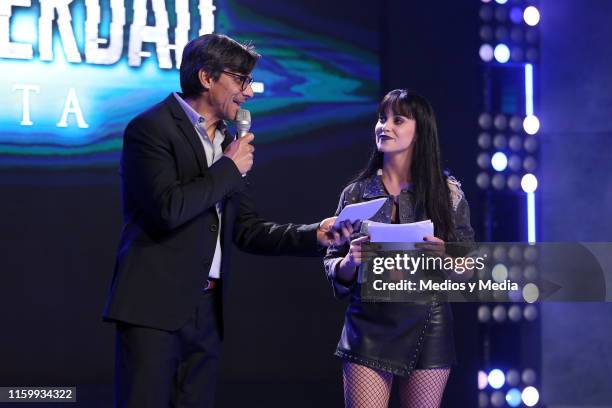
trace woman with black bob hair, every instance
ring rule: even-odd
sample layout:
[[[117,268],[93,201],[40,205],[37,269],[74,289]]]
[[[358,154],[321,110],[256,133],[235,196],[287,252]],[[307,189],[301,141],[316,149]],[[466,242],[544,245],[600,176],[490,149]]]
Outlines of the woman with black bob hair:
[[[387,303],[361,302],[359,285],[356,281],[357,270],[362,260],[362,244],[368,241],[366,222],[359,237],[344,245],[330,247],[324,261],[326,273],[333,286],[335,296],[340,298],[351,295],[340,340],[335,354],[343,359],[345,407],[387,407],[393,379],[399,382],[400,402],[402,407],[439,407],[455,355],[450,304],[435,299],[424,302]],[[430,218],[434,225],[434,235],[422,237],[429,244],[443,249],[444,242],[473,242],[473,231],[470,225],[469,208],[458,181],[442,171],[436,122],[432,107],[425,99],[412,91],[398,89],[390,92],[384,97],[379,106],[372,154],[366,166],[341,194],[337,215],[346,205],[386,197],[386,203],[371,220],[386,223],[410,223]]]

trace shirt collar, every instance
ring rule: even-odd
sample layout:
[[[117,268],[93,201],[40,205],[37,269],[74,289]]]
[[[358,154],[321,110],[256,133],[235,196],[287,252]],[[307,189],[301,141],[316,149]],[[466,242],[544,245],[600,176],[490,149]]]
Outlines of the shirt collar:
[[[180,93],[174,92],[173,94],[186,114],[191,124],[195,127],[199,127],[204,128],[205,118],[192,108],[182,97]],[[220,120],[217,125],[217,130],[221,131],[223,135],[225,130],[228,127],[224,120]]]

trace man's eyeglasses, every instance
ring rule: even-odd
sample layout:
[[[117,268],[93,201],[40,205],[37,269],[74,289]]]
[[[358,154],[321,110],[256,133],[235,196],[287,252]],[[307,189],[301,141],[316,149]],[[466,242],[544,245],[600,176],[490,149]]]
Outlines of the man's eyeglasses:
[[[241,82],[241,90],[244,91],[249,85],[253,83],[254,79],[252,76],[248,75],[244,75],[238,74],[224,70],[221,71],[221,72],[240,80]]]

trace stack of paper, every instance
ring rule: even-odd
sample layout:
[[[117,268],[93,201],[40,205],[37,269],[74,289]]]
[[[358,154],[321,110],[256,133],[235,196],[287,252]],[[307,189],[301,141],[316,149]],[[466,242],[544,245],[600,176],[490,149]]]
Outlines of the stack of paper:
[[[425,220],[423,221],[406,224],[391,224],[375,222],[372,221],[368,222],[368,231],[371,238],[370,242],[401,242],[405,243],[410,242],[422,242],[425,235],[434,235],[434,226],[431,220]]]

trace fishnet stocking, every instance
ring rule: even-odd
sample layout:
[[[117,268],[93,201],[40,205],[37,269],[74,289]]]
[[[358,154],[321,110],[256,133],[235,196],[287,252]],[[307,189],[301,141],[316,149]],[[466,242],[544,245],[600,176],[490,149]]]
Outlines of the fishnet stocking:
[[[376,370],[357,364],[344,361],[343,366],[344,394],[345,404],[345,408],[386,408],[388,404],[391,388],[393,378],[392,374]]]
[[[344,361],[343,366],[345,408],[387,408],[389,400],[393,378],[392,374],[376,370],[357,364]],[[400,403],[401,408],[439,408],[450,372],[450,368],[441,368],[439,369],[422,369],[413,371],[409,377],[397,377]]]
[[[442,368],[440,369],[424,369],[416,370],[408,377],[401,379],[399,385],[400,404],[402,408],[438,408],[441,403],[443,394],[450,372],[450,368]]]

